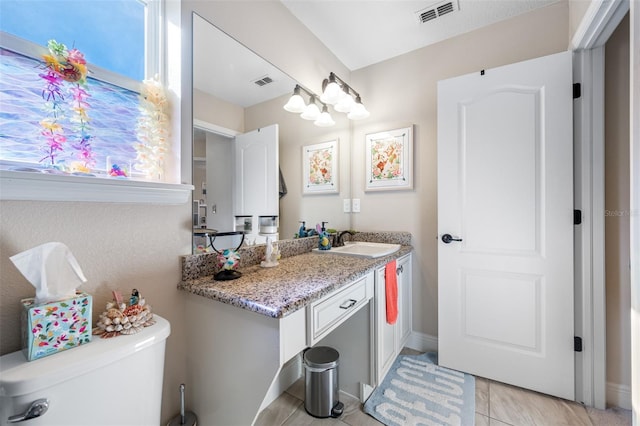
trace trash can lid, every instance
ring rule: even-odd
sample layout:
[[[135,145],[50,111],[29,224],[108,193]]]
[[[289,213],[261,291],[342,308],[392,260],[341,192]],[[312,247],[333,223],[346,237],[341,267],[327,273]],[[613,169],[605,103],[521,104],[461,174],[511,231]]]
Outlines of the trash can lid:
[[[338,364],[339,358],[339,354],[337,350],[333,348],[324,346],[317,347],[314,347],[304,352],[304,363],[311,368],[335,368]]]

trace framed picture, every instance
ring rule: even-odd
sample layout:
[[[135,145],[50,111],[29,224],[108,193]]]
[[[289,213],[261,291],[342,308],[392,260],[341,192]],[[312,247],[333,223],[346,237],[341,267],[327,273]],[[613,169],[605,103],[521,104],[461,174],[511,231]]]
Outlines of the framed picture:
[[[303,194],[314,194],[339,193],[338,182],[338,173],[339,169],[338,154],[338,139],[328,142],[305,146],[303,148]]]
[[[413,126],[402,128],[366,135],[365,191],[398,190],[413,189],[413,183]]]

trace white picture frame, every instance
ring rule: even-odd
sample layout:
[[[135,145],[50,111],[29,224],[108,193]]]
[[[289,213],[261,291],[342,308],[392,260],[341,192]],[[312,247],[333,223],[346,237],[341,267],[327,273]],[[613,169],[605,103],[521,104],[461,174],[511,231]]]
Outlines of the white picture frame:
[[[413,189],[413,126],[379,132],[365,135],[365,156],[366,160],[365,171],[365,191],[405,190]]]
[[[303,164],[303,194],[327,194],[339,192],[339,173],[338,150],[339,139],[317,144],[303,146],[302,158]]]

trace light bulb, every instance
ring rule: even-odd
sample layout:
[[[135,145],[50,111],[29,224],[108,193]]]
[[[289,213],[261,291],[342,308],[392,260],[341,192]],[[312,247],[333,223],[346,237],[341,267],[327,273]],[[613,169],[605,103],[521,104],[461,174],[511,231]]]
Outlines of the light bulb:
[[[327,106],[325,105],[324,104],[322,112],[318,118],[314,123],[316,126],[321,127],[329,127],[335,125],[335,121],[332,118],[328,112]]]
[[[358,96],[355,101],[351,109],[347,116],[349,119],[354,120],[364,119],[369,117],[370,113],[366,109],[362,103],[360,97]]]
[[[317,120],[321,113],[318,107],[315,103],[316,102],[310,102],[300,116],[304,119],[307,120]]]
[[[342,92],[344,93],[344,97],[336,104],[335,103],[334,109],[339,112],[348,113],[350,112],[355,102],[352,96],[346,93],[346,92]]]
[[[341,98],[343,96],[343,92],[339,85],[335,82],[335,77],[331,73],[328,83],[324,89],[323,93],[320,98],[322,102],[333,105],[337,103]]]
[[[299,86],[295,86],[294,93],[283,108],[289,112],[298,113],[302,113],[305,109],[306,105],[304,100],[300,94],[300,90]]]

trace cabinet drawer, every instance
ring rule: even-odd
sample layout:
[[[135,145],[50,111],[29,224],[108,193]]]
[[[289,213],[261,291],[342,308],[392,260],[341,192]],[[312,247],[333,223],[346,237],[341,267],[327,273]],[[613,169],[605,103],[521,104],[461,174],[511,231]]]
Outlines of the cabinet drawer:
[[[373,295],[373,272],[334,293],[320,300],[309,305],[307,309],[307,324],[308,328],[307,339],[308,346],[312,346],[321,339],[345,321],[355,313],[371,299]]]

